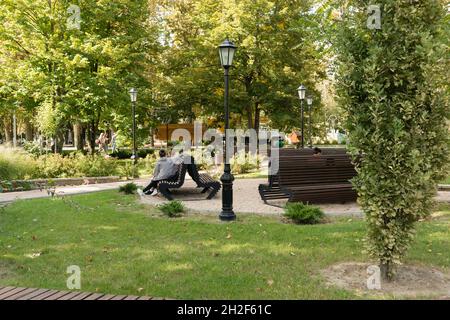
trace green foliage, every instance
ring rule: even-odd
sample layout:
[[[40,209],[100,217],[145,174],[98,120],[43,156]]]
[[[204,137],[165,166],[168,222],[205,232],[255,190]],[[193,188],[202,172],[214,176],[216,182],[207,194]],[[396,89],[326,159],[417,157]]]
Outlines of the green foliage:
[[[35,156],[40,156],[46,153],[46,150],[45,150],[37,143],[33,141],[24,141],[23,146],[24,150],[28,153]]]
[[[135,194],[138,188],[136,184],[134,183],[128,183],[119,187],[119,192],[121,192],[125,194]]]
[[[63,156],[59,154],[46,154],[38,157],[34,157],[28,154],[23,152],[5,149],[0,154],[0,180],[16,180],[27,179],[50,178],[88,177],[112,176],[118,174],[122,164],[116,160],[110,159],[100,156],[87,156],[80,153],[73,153],[67,156]]]
[[[133,86],[139,89],[139,102],[146,104],[150,102],[150,92],[143,74],[151,72],[145,66],[150,55],[154,54],[159,44],[156,40],[158,36],[155,21],[148,18],[155,12],[153,4],[146,0],[99,1],[93,0],[77,1],[73,3],[80,7],[82,20],[80,29],[69,29],[66,22],[70,15],[67,10],[71,2],[42,0],[30,1],[2,0],[0,4],[0,112],[16,105],[28,115],[43,134],[58,138],[58,143],[62,145],[63,128],[70,123],[78,122],[88,128],[91,142],[100,129],[106,129],[108,122],[130,137],[129,104],[128,88]],[[138,138],[143,131],[148,132],[145,120],[146,110],[138,106],[137,111],[139,123]]]
[[[138,178],[139,176],[139,172],[138,168],[133,162],[133,160],[126,160],[126,161],[122,163],[120,167],[118,168],[118,172],[119,176],[127,179],[132,178]]]
[[[260,159],[257,154],[252,154],[251,152],[247,153],[246,152],[242,150],[233,156],[234,157],[230,159],[231,168],[233,173],[239,174],[243,174],[248,173],[254,170],[259,168],[261,160]]]
[[[324,215],[323,211],[319,208],[314,206],[306,205],[302,203],[287,203],[285,207],[285,211],[284,216],[290,219],[294,222],[298,224],[315,224],[319,223],[323,219]]]
[[[158,208],[164,214],[171,218],[180,217],[182,216],[182,214],[185,210],[185,208],[181,201],[175,200],[169,202],[165,204],[159,205]]]
[[[128,149],[117,149],[115,152],[110,154],[110,156],[119,159],[130,159],[132,155],[132,150]],[[155,150],[153,149],[140,149],[136,151],[139,158],[145,158],[149,155],[153,155],[155,152]]]
[[[445,12],[444,2],[435,0],[411,1],[383,0],[377,1],[382,11],[382,22],[380,31],[367,29],[367,1],[348,1],[342,21],[336,23],[336,38],[334,43],[337,47],[339,64],[338,87],[340,102],[347,114],[346,126],[349,132],[349,149],[355,156],[361,151],[365,156],[357,167],[358,175],[353,181],[359,195],[359,202],[367,216],[368,234],[368,249],[372,256],[379,260],[384,276],[391,278],[395,272],[395,265],[400,263],[411,243],[415,232],[415,223],[429,215],[436,190],[436,184],[444,178],[449,161],[449,135],[447,119],[449,118],[448,75],[449,59],[442,58],[448,56],[448,21],[444,22]]]
[[[299,104],[295,92],[302,81],[317,98],[320,97],[314,85],[324,77],[324,65],[321,60],[322,48],[315,39],[320,27],[316,16],[311,9],[312,3],[308,1],[293,1],[243,0],[233,1],[187,0],[182,2],[163,1],[165,31],[162,38],[165,41],[160,59],[161,79],[157,80],[159,90],[165,98],[162,102],[178,112],[178,117],[182,118],[195,116],[207,118],[209,123],[216,125],[222,124],[222,110],[216,107],[223,101],[223,81],[218,57],[217,46],[228,36],[238,47],[231,72],[232,99],[231,104],[231,120],[234,127],[250,128],[259,128],[260,116],[264,113],[272,126],[283,129],[298,126]],[[320,110],[321,104],[318,98],[313,113]]]
[[[0,148],[0,180],[7,180],[24,179],[35,178],[39,171],[38,161],[29,155],[18,150],[9,149],[5,148]]]

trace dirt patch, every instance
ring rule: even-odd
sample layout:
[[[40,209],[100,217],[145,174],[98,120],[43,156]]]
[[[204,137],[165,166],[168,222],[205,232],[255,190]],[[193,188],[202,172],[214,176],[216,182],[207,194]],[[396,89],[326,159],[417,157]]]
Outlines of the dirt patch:
[[[322,276],[324,277],[329,285],[335,286],[352,291],[359,295],[388,296],[400,298],[412,298],[425,297],[443,299],[450,299],[450,275],[442,272],[434,268],[430,268],[419,266],[411,266],[405,265],[398,268],[396,276],[394,280],[390,282],[381,281],[379,290],[369,290],[367,286],[367,281],[372,273],[368,274],[368,268],[372,264],[364,263],[354,263],[350,262],[337,264],[321,271]]]

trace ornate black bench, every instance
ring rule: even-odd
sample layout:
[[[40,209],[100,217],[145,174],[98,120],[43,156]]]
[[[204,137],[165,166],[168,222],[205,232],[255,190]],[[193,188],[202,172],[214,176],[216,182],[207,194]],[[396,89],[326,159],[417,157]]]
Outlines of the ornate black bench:
[[[184,164],[179,164],[178,166],[178,170],[177,174],[173,178],[165,180],[161,180],[158,185],[158,188],[162,195],[169,200],[173,200],[172,193],[171,195],[170,189],[174,189],[179,188],[184,184],[186,172],[186,165]]]
[[[174,189],[181,188],[184,184],[186,173],[190,175],[199,188],[203,188],[202,193],[210,192],[206,199],[212,199],[217,193],[221,188],[221,183],[215,180],[207,174],[202,173],[202,174],[199,173],[197,168],[193,157],[191,157],[190,161],[185,161],[178,165],[178,172],[174,178],[169,179],[160,181],[158,185],[158,188],[162,195],[169,200],[173,200],[173,196],[169,189]]]

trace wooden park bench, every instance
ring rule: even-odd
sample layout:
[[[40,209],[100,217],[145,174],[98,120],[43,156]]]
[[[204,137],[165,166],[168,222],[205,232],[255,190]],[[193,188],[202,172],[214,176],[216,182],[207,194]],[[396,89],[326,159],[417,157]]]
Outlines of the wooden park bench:
[[[213,178],[207,173],[199,173],[193,157],[191,157],[191,163],[186,165],[188,173],[199,188],[203,188],[202,193],[207,193],[205,192],[210,191],[209,195],[208,195],[207,199],[212,199],[217,193],[221,188],[221,183]]]
[[[279,169],[277,173],[269,176],[269,183],[260,185],[259,192],[262,199],[266,204],[268,200],[283,199],[287,198],[291,202],[327,203],[353,201],[356,201],[356,193],[353,189],[349,180],[356,176],[356,172],[349,155],[336,153],[327,155],[325,154],[315,156],[311,155],[294,155],[290,156],[282,155],[277,159],[273,159],[270,161],[278,161]]]
[[[213,198],[221,188],[221,185],[219,181],[213,179],[212,177],[205,173],[200,174],[192,156],[190,163],[182,163],[178,165],[178,171],[175,177],[167,180],[163,180],[158,184],[158,188],[161,193],[165,198],[169,200],[173,200],[173,196],[169,189],[174,189],[181,188],[183,185],[185,180],[186,172],[188,173],[199,188],[203,188],[202,193],[210,192],[207,198],[208,200]]]

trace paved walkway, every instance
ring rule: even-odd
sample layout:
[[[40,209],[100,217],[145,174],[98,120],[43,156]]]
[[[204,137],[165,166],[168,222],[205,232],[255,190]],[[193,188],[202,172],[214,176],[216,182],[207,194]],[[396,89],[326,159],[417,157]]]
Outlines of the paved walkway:
[[[240,213],[253,213],[273,215],[278,215],[284,212],[283,207],[286,201],[272,201],[270,205],[265,204],[260,198],[258,190],[258,185],[262,183],[266,183],[266,179],[237,179],[234,183],[234,211]],[[196,188],[195,184],[188,176],[182,189],[173,190],[174,198],[182,201],[188,209],[196,212],[217,213],[221,211],[221,192],[219,192],[213,200],[206,200],[206,194],[200,194],[201,189]],[[60,187],[56,188],[56,193],[67,195],[81,194],[116,189],[121,185],[125,184],[131,181],[122,181],[120,182],[74,186]],[[326,214],[333,216],[361,216],[362,212],[359,206],[355,203],[347,203],[345,204],[333,204],[319,205]],[[28,199],[50,197],[46,191],[32,190],[34,191],[26,191],[0,194],[0,204],[7,203],[20,199]],[[154,197],[150,196],[142,196],[141,201],[146,204],[159,205],[168,201],[160,195]],[[438,192],[437,200],[443,202],[450,202],[450,192]],[[139,179],[134,182],[143,187],[148,181],[148,179]]]

